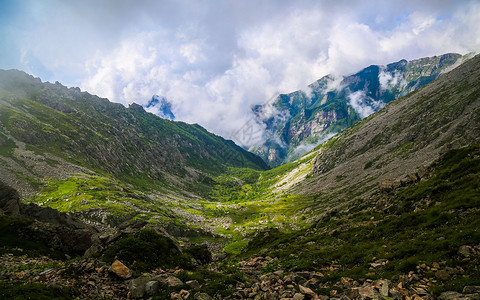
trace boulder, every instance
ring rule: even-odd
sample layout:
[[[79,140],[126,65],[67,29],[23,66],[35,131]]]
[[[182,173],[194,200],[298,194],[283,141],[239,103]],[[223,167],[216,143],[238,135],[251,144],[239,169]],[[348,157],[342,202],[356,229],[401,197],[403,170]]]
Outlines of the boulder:
[[[23,238],[38,242],[48,247],[66,254],[70,256],[81,256],[98,241],[98,230],[93,227],[70,215],[58,211],[48,207],[40,207],[34,204],[24,204],[20,202],[20,199],[17,191],[0,182],[0,212],[9,215],[29,219],[32,221],[29,225],[16,229],[16,233]]]
[[[379,287],[380,294],[384,297],[388,297],[389,295],[389,291],[391,284],[392,283],[388,280],[379,280],[377,283],[377,284]]]
[[[145,294],[146,286],[147,283],[151,281],[151,277],[147,275],[143,275],[135,279],[131,280],[128,286],[129,289],[133,298],[143,298]]]
[[[150,281],[145,284],[145,295],[150,297],[155,295],[158,292],[160,285],[158,281]]]
[[[132,275],[132,271],[121,262],[118,260],[116,260],[111,266],[110,270],[116,275],[121,278],[126,279],[130,278]]]
[[[21,212],[20,213],[21,207],[20,198],[18,192],[14,189],[0,182],[0,213],[2,213],[13,216],[19,216]]]

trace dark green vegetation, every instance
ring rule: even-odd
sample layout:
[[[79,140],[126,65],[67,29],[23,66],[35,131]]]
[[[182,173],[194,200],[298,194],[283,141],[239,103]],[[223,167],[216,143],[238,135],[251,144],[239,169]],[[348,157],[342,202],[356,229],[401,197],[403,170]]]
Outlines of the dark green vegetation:
[[[372,195],[369,201],[356,203],[343,211],[332,211],[308,229],[292,232],[283,232],[276,229],[257,234],[248,244],[242,255],[247,257],[267,249],[270,256],[281,258],[264,271],[275,270],[279,264],[283,270],[324,270],[333,265],[339,265],[339,271],[327,271],[323,282],[336,281],[341,277],[362,278],[385,278],[395,280],[400,275],[416,270],[416,266],[423,264],[431,265],[435,262],[442,262],[451,267],[460,266],[465,270],[464,274],[452,277],[447,280],[439,280],[433,288],[435,292],[450,290],[461,291],[465,285],[473,285],[480,282],[480,276],[478,272],[479,258],[466,261],[457,253],[461,245],[478,245],[480,241],[480,146],[477,145],[447,152],[440,160],[430,166],[431,177],[423,181],[400,188],[390,192],[378,192]],[[370,265],[378,259],[388,260],[386,266],[373,270]]]
[[[179,247],[170,239],[157,233],[152,229],[144,229],[136,234],[122,238],[111,245],[103,252],[102,258],[107,262],[112,263],[116,258],[129,264],[134,271],[146,271],[161,267],[174,268],[177,266],[183,268],[191,268],[191,255],[186,253],[182,253]]]
[[[19,236],[19,233],[33,222],[32,220],[24,217],[16,217],[0,214],[0,254],[10,253],[14,253],[18,255],[27,255],[32,256],[47,255],[55,258],[62,257],[65,256],[61,253],[53,251],[45,244],[26,237]]]
[[[272,116],[262,116],[266,106],[258,106],[254,108],[272,138],[250,149],[259,155],[272,166],[278,166],[286,162],[293,161],[310,150],[321,141],[330,135],[337,133],[351,126],[368,115],[381,109],[384,105],[417,89],[433,81],[464,58],[458,54],[445,54],[445,55],[426,58],[410,61],[403,60],[383,66],[372,65],[355,74],[336,79],[329,75],[322,78],[309,86],[311,92],[300,91],[280,95],[272,104],[277,113]]]
[[[25,300],[29,299],[42,300],[64,300],[73,299],[78,296],[79,296],[79,292],[72,288],[61,288],[50,286],[46,286],[42,284],[37,283],[22,285],[13,285],[4,283],[0,283],[0,299]]]

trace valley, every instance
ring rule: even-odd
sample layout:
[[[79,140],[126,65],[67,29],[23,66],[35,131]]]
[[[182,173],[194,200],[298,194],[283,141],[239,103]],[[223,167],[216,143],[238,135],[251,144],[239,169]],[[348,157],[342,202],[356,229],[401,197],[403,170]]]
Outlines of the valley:
[[[299,113],[285,124],[272,119],[272,132],[293,128],[296,118],[304,121],[300,127],[321,115],[328,115],[326,105],[340,106],[349,113],[329,124],[321,134],[338,133],[293,161],[282,164],[288,155],[279,160],[265,160],[278,167],[270,169],[263,160],[271,155],[256,151],[257,156],[199,126],[158,118],[136,103],[127,107],[57,83],[45,83],[20,71],[0,71],[0,218],[1,245],[0,294],[5,300],[19,294],[40,299],[124,299],[128,298],[185,299],[480,299],[480,217],[480,57],[476,56],[460,63],[461,55],[447,55],[410,62],[402,61],[382,68],[373,66],[343,80],[351,85],[336,94],[321,87],[329,78],[320,79],[314,86],[315,105],[300,92],[280,96],[275,105]],[[390,89],[368,88],[370,107],[379,100],[372,95],[380,93],[384,103],[363,117],[346,101],[356,91],[352,85],[368,86],[375,82],[364,78],[370,69],[378,84],[379,72],[390,72]],[[400,74],[408,81],[392,83],[394,75]],[[298,136],[290,141],[294,148],[303,142]]]

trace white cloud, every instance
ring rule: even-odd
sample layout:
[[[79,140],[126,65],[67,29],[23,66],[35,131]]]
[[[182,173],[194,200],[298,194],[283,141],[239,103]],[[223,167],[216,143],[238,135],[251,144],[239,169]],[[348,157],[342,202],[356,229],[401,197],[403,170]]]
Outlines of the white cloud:
[[[365,91],[361,90],[349,94],[347,97],[349,101],[349,103],[362,118],[365,118],[372,114],[379,109],[385,105],[381,100],[377,101],[372,99],[366,95]]]
[[[383,92],[384,91],[390,88],[398,86],[399,87],[406,85],[406,81],[401,73],[401,72],[396,71],[392,72],[392,73],[385,70],[385,66],[380,68],[379,77],[380,88]]]
[[[8,51],[18,51],[18,62],[5,62],[1,59],[13,57],[12,53],[0,53],[0,67],[7,65],[30,71],[46,80],[59,81],[69,85],[79,85],[85,90],[124,104],[135,102],[144,104],[155,94],[167,97],[178,120],[201,124],[211,131],[229,138],[252,118],[250,105],[263,103],[277,92],[286,93],[299,89],[307,91],[307,85],[327,74],[346,75],[351,74],[371,64],[382,65],[402,59],[412,59],[451,52],[465,53],[480,50],[480,3],[473,1],[418,1],[408,0],[401,2],[353,1],[257,1],[249,0],[233,2],[220,1],[200,2],[184,0],[119,2],[114,0],[70,2],[47,0],[40,2],[31,0],[18,5],[19,13],[11,15],[11,25],[0,29],[6,43],[13,46]],[[361,95],[352,95],[351,100],[365,116],[371,112],[360,105]],[[394,74],[383,74],[382,83],[395,84],[397,79]],[[254,130],[262,130],[262,126],[256,124]],[[29,20],[28,26],[23,22]]]

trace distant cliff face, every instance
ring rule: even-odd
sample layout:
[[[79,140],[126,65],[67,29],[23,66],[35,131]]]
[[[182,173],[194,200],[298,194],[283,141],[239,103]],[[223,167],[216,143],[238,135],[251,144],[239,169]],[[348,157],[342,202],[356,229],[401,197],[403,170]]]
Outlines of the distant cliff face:
[[[384,66],[372,65],[353,75],[340,78],[325,76],[309,86],[310,92],[298,91],[278,96],[269,109],[276,111],[267,118],[261,112],[267,110],[266,105],[254,107],[254,111],[260,121],[265,125],[267,132],[265,142],[253,146],[249,149],[260,156],[272,166],[277,166],[283,163],[291,161],[299,157],[327,138],[351,126],[360,120],[381,109],[384,105],[425,85],[457,66],[466,58],[458,54],[444,54],[446,55],[425,58],[409,61],[403,60]]]

